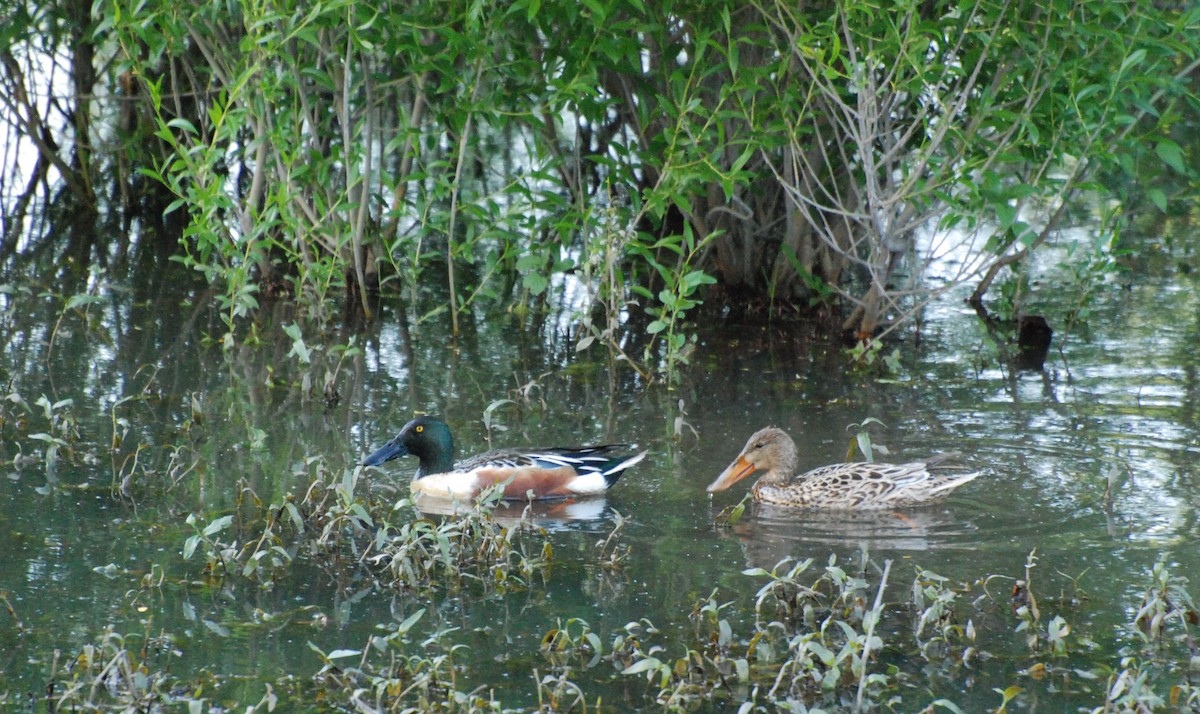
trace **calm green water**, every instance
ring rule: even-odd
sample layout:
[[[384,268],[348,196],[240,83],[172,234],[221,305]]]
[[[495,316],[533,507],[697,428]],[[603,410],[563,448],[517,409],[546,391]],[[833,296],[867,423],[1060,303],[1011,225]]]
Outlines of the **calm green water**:
[[[891,561],[882,655],[876,668],[898,667],[897,710],[916,711],[943,697],[972,712],[1000,705],[999,689],[1018,685],[1014,708],[1071,711],[1103,706],[1108,677],[1128,655],[1155,665],[1149,685],[1162,697],[1189,678],[1186,624],[1172,621],[1162,643],[1144,643],[1133,622],[1159,558],[1196,593],[1200,561],[1196,455],[1200,447],[1200,319],[1192,256],[1161,255],[1134,265],[1130,285],[1096,285],[1084,322],[1067,329],[1078,295],[1050,288],[1061,277],[1047,260],[1033,304],[1058,331],[1045,373],[1014,373],[989,355],[983,330],[967,307],[951,299],[927,310],[919,343],[905,330],[898,373],[847,373],[841,349],[793,327],[731,324],[704,328],[693,364],[678,391],[648,390],[626,370],[610,371],[601,355],[574,356],[574,346],[553,336],[561,324],[523,325],[502,308],[480,314],[453,343],[443,315],[418,324],[400,303],[387,303],[376,330],[357,339],[359,353],[343,357],[332,349],[349,335],[306,335],[313,364],[302,363],[276,327],[290,322],[284,306],[260,319],[261,345],[224,352],[212,339],[224,332],[195,286],[169,266],[127,285],[92,285],[98,301],[63,312],[63,288],[9,280],[0,301],[1,375],[11,396],[0,407],[4,480],[0,492],[0,587],[10,607],[0,611],[1,688],[7,708],[26,706],[108,629],[128,637],[130,651],[167,637],[171,646],[146,656],[148,664],[202,689],[209,702],[243,710],[273,685],[288,707],[317,703],[303,692],[322,664],[314,650],[359,649],[422,607],[427,611],[410,641],[412,655],[443,651],[423,638],[442,629],[444,643],[461,644],[459,691],[485,687],[507,708],[536,708],[535,675],[556,671],[538,647],[555,622],[583,618],[607,648],[627,623],[646,617],[659,631],[645,638],[673,659],[699,644],[692,609],[713,592],[742,647],[752,631],[754,594],[764,581],[741,572],[788,558],[838,562],[855,571],[867,552],[872,596],[884,561]],[[526,589],[502,595],[474,592],[412,596],[384,588],[303,552],[269,584],[205,577],[202,558],[182,559],[189,513],[206,523],[245,504],[249,493],[276,504],[308,488],[314,456],[339,475],[400,428],[415,410],[439,413],[454,427],[461,455],[493,446],[637,440],[651,454],[603,499],[573,512],[557,505],[534,512],[554,552],[552,567]],[[838,461],[846,454],[851,426],[869,417],[883,421],[871,434],[897,461],[954,449],[986,473],[941,506],[908,514],[850,517],[753,510],[734,526],[716,526],[716,514],[740,500],[744,486],[711,499],[703,490],[755,429],[773,423],[794,435],[808,467]],[[946,577],[964,592],[956,607],[963,626],[970,618],[985,658],[971,663],[914,654],[910,592],[918,566]],[[605,711],[654,710],[656,689],[603,659],[569,673],[592,706],[599,697]],[[1044,624],[1058,614],[1070,625],[1065,656],[1027,646],[1009,597],[1035,548],[1034,588]],[[362,497],[397,500],[415,464],[405,459],[364,475]],[[617,540],[629,551],[615,573],[601,569],[596,542],[614,530],[618,514],[626,520]],[[703,706],[732,712],[751,692],[735,685]],[[334,373],[340,400],[328,406],[320,393],[326,371]],[[46,463],[47,434],[63,441],[54,464]],[[843,695],[808,702],[834,709],[850,706]],[[1109,504],[1104,493],[1113,469],[1122,476]]]

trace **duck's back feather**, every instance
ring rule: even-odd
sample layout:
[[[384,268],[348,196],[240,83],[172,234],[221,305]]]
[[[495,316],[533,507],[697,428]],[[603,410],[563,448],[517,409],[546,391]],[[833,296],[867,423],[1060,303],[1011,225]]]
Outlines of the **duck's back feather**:
[[[905,507],[930,504],[940,500],[956,488],[976,478],[980,472],[945,472],[933,468],[954,455],[941,455],[928,461],[899,464],[865,463],[836,464],[818,468],[793,477],[786,483],[777,485],[759,482],[755,487],[756,494],[762,501],[791,506],[860,509]]]
[[[641,452],[628,457],[612,453],[637,446],[614,444],[593,447],[569,448],[499,450],[476,455],[456,464],[453,471],[437,474],[421,474],[411,483],[414,492],[433,497],[463,500],[469,499],[498,484],[503,484],[503,498],[507,500],[529,500],[562,498],[603,493],[628,469],[642,460],[647,452]]]

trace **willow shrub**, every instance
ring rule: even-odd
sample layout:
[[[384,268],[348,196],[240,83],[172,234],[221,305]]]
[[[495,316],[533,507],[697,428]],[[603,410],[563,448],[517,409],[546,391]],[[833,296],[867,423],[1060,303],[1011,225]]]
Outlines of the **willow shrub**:
[[[579,317],[581,350],[599,342],[619,351],[627,315],[646,337],[642,353],[625,356],[647,374],[672,373],[690,350],[688,318],[705,298],[777,311],[823,301],[845,309],[845,327],[870,340],[887,316],[901,319],[952,285],[976,279],[981,296],[999,272],[1049,244],[1067,201],[1101,169],[1130,172],[1144,156],[1186,173],[1182,150],[1166,134],[1183,109],[1182,82],[1197,51],[1196,13],[1143,3],[905,2],[882,8],[868,3],[682,2],[667,4],[519,0],[509,3],[284,1],[269,4],[102,0],[97,34],[116,38],[121,66],[142,79],[163,160],[147,172],[171,188],[190,217],[183,260],[223,285],[230,345],[240,317],[254,309],[263,290],[287,290],[320,316],[340,291],[370,312],[355,284],[407,291],[431,313],[447,312],[454,333],[461,315],[485,302],[560,305],[582,285],[586,300],[565,303]],[[947,283],[931,286],[921,279],[926,266],[950,254],[965,267]]]

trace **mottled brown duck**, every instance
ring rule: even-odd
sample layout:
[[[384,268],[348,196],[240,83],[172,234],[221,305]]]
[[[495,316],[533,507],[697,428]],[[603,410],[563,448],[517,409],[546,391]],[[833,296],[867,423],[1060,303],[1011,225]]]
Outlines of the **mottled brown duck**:
[[[724,490],[755,472],[765,472],[751,489],[754,499],[761,502],[796,508],[856,510],[916,507],[936,503],[960,486],[976,478],[980,472],[968,472],[943,465],[953,454],[937,455],[925,461],[900,464],[868,463],[844,463],[825,466],[796,475],[798,456],[796,445],[786,433],[776,427],[767,427],[752,435],[738,456],[707,489],[710,493]]]

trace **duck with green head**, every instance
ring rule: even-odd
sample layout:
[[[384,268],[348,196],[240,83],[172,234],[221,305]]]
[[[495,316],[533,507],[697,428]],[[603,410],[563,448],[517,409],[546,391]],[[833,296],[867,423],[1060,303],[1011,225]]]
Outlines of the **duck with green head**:
[[[405,455],[416,456],[420,462],[411,485],[413,493],[442,499],[469,500],[497,484],[503,484],[503,499],[508,500],[558,499],[601,494],[614,484],[624,472],[644,459],[648,452],[626,453],[637,449],[636,445],[616,444],[583,447],[513,448],[494,450],[454,463],[454,442],[448,425],[436,416],[420,416],[411,421],[391,440],[363,460],[363,466],[376,466]]]

